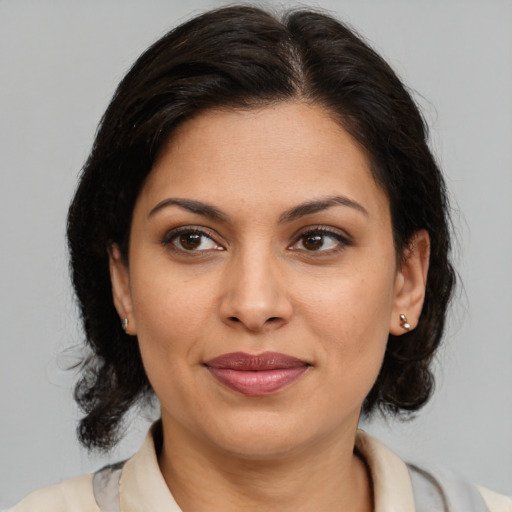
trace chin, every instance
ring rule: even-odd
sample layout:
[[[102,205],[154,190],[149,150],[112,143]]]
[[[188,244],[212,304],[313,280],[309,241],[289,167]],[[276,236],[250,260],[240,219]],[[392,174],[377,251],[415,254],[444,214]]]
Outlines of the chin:
[[[307,448],[310,444],[314,444],[319,438],[323,437],[324,433],[315,431],[314,428],[310,428],[301,421],[288,421],[281,415],[275,414],[264,414],[260,413],[255,417],[239,417],[234,422],[228,421],[218,426],[218,431],[210,433],[210,441],[219,449],[229,455],[249,460],[269,460],[282,458],[293,453]]]

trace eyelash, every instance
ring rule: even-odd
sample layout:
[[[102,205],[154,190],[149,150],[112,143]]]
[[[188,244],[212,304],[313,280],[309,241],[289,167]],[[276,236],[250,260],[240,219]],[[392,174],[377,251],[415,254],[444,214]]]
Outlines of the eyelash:
[[[211,232],[203,228],[184,226],[169,231],[161,240],[161,244],[170,250],[191,256],[198,256],[206,252],[226,250],[223,246],[217,242]],[[323,227],[315,227],[302,232],[295,236],[295,242],[288,247],[290,250],[299,251],[306,253],[326,255],[343,251],[347,246],[353,245],[348,237],[334,230]],[[201,250],[191,249],[187,249],[183,247],[178,247],[174,242],[178,240],[180,235],[196,235],[199,237],[204,237],[212,241],[218,248],[203,249]],[[337,242],[336,247],[322,250],[321,246],[317,249],[298,248],[294,247],[302,241],[302,244],[308,238],[312,238],[316,236],[324,239],[328,237],[333,239]],[[326,242],[322,239],[322,245]]]
[[[200,253],[208,252],[214,250],[219,251],[226,250],[223,246],[216,242],[210,231],[209,231],[204,228],[199,228],[187,226],[176,228],[166,233],[161,241],[162,245],[170,250],[191,256],[197,256],[202,254]],[[212,241],[219,248],[204,250],[194,250],[176,246],[173,242],[179,239],[180,235],[196,235],[200,237],[204,237]]]
[[[316,250],[298,249],[291,249],[294,250],[300,250],[308,253],[316,253],[326,255],[343,251],[347,246],[351,246],[353,244],[346,235],[342,235],[340,232],[324,227],[315,227],[302,232],[296,237],[296,241],[290,247],[297,245],[300,241],[304,242],[307,238],[312,238],[316,236],[324,238],[329,237],[333,239],[337,242],[336,247],[330,249],[324,250],[320,248]]]

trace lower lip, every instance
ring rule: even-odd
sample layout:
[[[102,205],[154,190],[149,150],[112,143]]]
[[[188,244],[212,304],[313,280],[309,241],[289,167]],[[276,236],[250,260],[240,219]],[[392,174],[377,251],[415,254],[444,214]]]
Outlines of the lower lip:
[[[211,374],[220,382],[229,388],[245,395],[252,396],[262,396],[271,394],[276,392],[295,381],[307,370],[308,366],[298,366],[300,367],[255,371],[244,371],[229,369],[207,367]]]

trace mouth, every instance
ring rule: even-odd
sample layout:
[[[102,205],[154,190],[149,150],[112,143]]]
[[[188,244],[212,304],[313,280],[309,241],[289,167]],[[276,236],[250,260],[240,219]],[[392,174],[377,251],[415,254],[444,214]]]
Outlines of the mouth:
[[[210,374],[222,384],[234,391],[250,396],[263,396],[275,393],[299,379],[311,365],[303,360],[284,354],[273,352],[267,352],[256,355],[252,355],[240,352],[221,355],[204,363]]]

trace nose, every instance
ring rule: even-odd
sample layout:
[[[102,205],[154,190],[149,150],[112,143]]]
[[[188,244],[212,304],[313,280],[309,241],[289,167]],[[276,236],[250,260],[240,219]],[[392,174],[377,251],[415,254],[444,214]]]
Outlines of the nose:
[[[237,327],[253,332],[259,332],[278,328],[288,323],[292,314],[292,305],[287,292],[286,280],[282,274],[276,257],[269,254],[262,254],[252,250],[250,254],[241,255],[233,260],[226,270],[220,308],[220,312],[224,322],[233,327]]]

